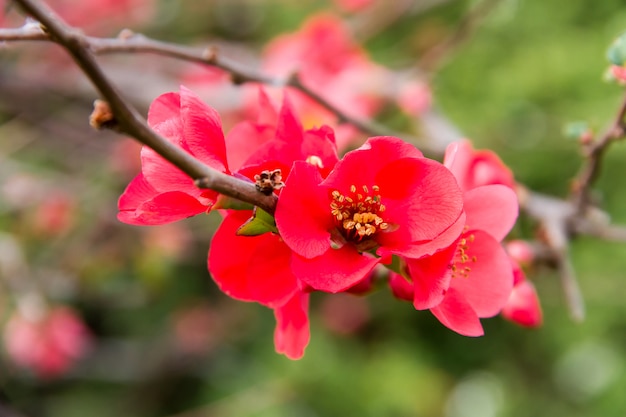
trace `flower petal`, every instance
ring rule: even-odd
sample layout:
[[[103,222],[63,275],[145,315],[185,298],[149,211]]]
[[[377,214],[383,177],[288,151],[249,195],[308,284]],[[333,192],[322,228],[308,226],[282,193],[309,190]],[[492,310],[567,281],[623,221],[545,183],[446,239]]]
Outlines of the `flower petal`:
[[[386,254],[393,254],[409,258],[416,259],[435,254],[437,252],[448,247],[457,241],[465,227],[466,221],[465,213],[461,213],[461,216],[450,227],[437,237],[431,240],[417,242],[413,242],[405,245],[403,240],[398,238],[394,233],[383,233],[377,239],[382,246],[377,250],[377,254],[383,256]],[[401,246],[393,247],[397,244],[396,240],[400,240]]]
[[[367,277],[372,270],[383,259],[358,253],[352,245],[346,245],[339,249],[329,249],[322,255],[312,259],[307,259],[300,256],[293,256],[291,266],[294,273],[298,278],[316,290],[334,293],[345,290],[355,285]]]
[[[153,128],[155,128],[163,122],[173,119],[180,119],[180,94],[175,92],[171,92],[160,95],[151,104],[148,113],[148,124]]]
[[[443,300],[439,305],[430,309],[431,313],[444,325],[454,331],[462,335],[473,337],[482,336],[484,332],[478,316],[460,293],[453,288],[450,288]]]
[[[277,353],[283,354],[294,361],[303,357],[304,351],[310,340],[310,332],[308,315],[309,297],[308,293],[297,292],[286,304],[273,310],[277,321],[274,336],[275,349]]]
[[[409,274],[413,282],[414,290],[413,305],[418,310],[422,310],[431,308],[439,304],[444,297],[444,294],[450,285],[451,279],[451,271],[450,267],[451,261],[455,253],[457,245],[453,244],[447,248],[433,255],[416,260],[408,259],[405,260]]]
[[[326,252],[330,247],[330,230],[334,227],[329,202],[327,190],[319,185],[322,179],[317,168],[303,161],[296,161],[282,191],[277,205],[275,219],[281,236],[289,247],[298,254],[307,258],[313,258]]]
[[[180,86],[180,107],[183,130],[183,139],[187,147],[192,154],[201,161],[213,168],[222,172],[226,172],[226,151],[220,116],[217,111],[206,104],[195,94],[184,86]]]
[[[390,163],[383,167],[376,175],[374,181],[380,187],[381,201],[386,206],[385,217],[386,222],[400,226],[396,232],[396,239],[400,236],[407,243],[434,239],[445,231],[458,220],[463,208],[462,194],[452,174],[442,165],[435,161],[424,158],[405,158]]]
[[[227,215],[213,237],[208,256],[208,264],[212,277],[223,292],[235,299],[246,301],[255,301],[272,308],[282,305],[299,289],[296,278],[291,271],[289,264],[291,256],[291,252],[278,235],[267,233],[257,236],[237,236],[236,231],[253,213],[249,211],[233,211]]]
[[[381,185],[375,183],[375,179],[376,175],[380,169],[399,159],[406,158],[422,158],[423,154],[412,145],[398,138],[392,137],[374,137],[369,139],[359,148],[346,154],[337,164],[323,184],[331,188],[341,190],[349,190],[351,185]],[[360,184],[355,184],[355,179],[359,180]],[[396,181],[398,174],[396,173]]]
[[[169,223],[187,218],[207,211],[207,206],[203,205],[195,198],[185,193],[177,191],[171,191],[156,195],[138,205],[135,210],[130,209],[122,210],[118,213],[118,219],[125,223],[137,225],[159,225]]]
[[[541,306],[535,289],[533,285],[530,281],[524,280],[515,285],[508,300],[501,313],[503,317],[520,325],[528,327],[536,327],[541,326],[543,317]]]
[[[464,195],[464,208],[467,215],[466,225],[472,229],[485,231],[495,238],[497,241],[501,241],[509,232],[514,225],[518,216],[519,208],[517,197],[513,190],[503,185],[493,185],[481,186],[468,191]]]
[[[456,265],[460,269],[466,267],[471,268],[466,276],[458,276],[451,281],[450,287],[461,293],[479,317],[490,317],[499,313],[509,298],[513,285],[513,276],[511,263],[506,253],[499,243],[490,235],[482,231],[469,231],[463,235],[467,242],[471,242],[473,234],[473,242],[469,243],[465,252],[469,260],[465,264]],[[472,261],[474,257],[476,261]]]

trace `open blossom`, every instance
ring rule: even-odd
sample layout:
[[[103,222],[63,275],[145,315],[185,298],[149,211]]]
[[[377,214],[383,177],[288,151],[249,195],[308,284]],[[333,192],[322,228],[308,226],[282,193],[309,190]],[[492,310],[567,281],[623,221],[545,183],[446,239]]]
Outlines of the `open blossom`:
[[[281,194],[276,211],[276,223],[282,238],[294,253],[291,268],[296,276],[314,289],[329,292],[343,291],[362,281],[377,264],[389,262],[391,255],[426,255],[449,245],[458,235],[439,240],[439,247],[432,244],[459,220],[462,208],[461,194],[451,173],[439,163],[426,158],[413,146],[393,137],[378,137],[370,139],[360,148],[345,155],[325,180],[315,167],[303,162],[296,162]]]
[[[308,309],[308,295],[290,268],[292,251],[276,233],[266,233],[255,236],[239,236],[236,231],[252,216],[252,211],[226,210],[224,220],[214,235],[208,257],[209,270],[220,289],[230,296],[240,300],[258,302],[274,310],[277,322],[275,337],[276,350],[292,359],[300,359],[309,340]],[[259,116],[257,123],[245,122],[234,128],[227,138],[229,149],[229,163],[239,167],[237,175],[251,179],[258,178],[261,173],[280,169],[283,178],[288,178],[293,161],[301,161],[310,164],[323,176],[327,176],[338,160],[332,130],[325,128],[304,130],[294,112],[289,100],[285,98],[281,111],[276,115],[269,110]],[[266,129],[274,123],[273,132]],[[268,100],[262,93],[261,100]],[[274,191],[280,194],[280,187]],[[231,156],[230,144],[234,152]],[[268,133],[273,133],[271,139]]]
[[[502,311],[502,316],[506,319],[526,327],[536,327],[541,326],[543,319],[543,314],[537,293],[533,284],[526,277],[522,267],[530,264],[534,258],[534,254],[532,250],[526,242],[518,240],[514,240],[507,243],[506,248],[513,266],[514,282],[514,286],[510,297]]]
[[[507,175],[509,171],[497,171],[502,164],[497,157],[493,158],[486,152],[473,159],[471,146],[467,141],[448,146],[444,163],[455,175],[463,189],[464,227],[459,239],[448,247],[432,255],[417,259],[405,259],[406,268],[405,276],[393,273],[389,282],[396,297],[412,301],[416,309],[429,309],[444,325],[461,334],[469,336],[478,336],[483,334],[480,318],[492,317],[500,312],[509,298],[513,285],[513,275],[510,260],[500,243],[515,223],[518,213],[517,195],[507,185],[514,182]],[[497,178],[508,184],[481,185],[490,178]]]
[[[78,315],[72,309],[65,307],[55,307],[39,318],[31,318],[17,312],[7,322],[4,332],[4,340],[7,352],[16,364],[33,371],[40,376],[49,378],[63,374],[80,358],[85,354],[89,346],[90,337],[87,328]]]
[[[133,179],[118,201],[119,214],[118,219],[123,222],[138,225],[154,225],[172,222],[208,211],[216,201],[217,195],[216,191],[199,189],[191,178],[148,147],[144,146],[141,151],[142,172]],[[151,104],[148,116],[148,124],[157,132],[174,144],[182,148],[209,166],[221,172],[227,172],[224,137],[219,116],[216,111],[205,104],[194,93],[182,86],[179,93],[167,93],[160,96]]]
[[[296,71],[302,83],[315,91],[346,114],[359,118],[370,117],[379,110],[383,102],[381,92],[387,84],[386,71],[371,60],[364,49],[353,39],[346,24],[339,18],[329,14],[319,14],[308,19],[297,32],[280,35],[269,43],[263,54],[263,69],[268,73],[280,77],[287,77]],[[307,96],[297,91],[288,89],[295,106],[306,127],[329,125],[337,129],[338,121],[336,116]],[[336,132],[340,149],[355,136],[355,130],[341,128]]]
[[[444,164],[453,172],[462,190],[467,191],[482,185],[501,184],[515,190],[515,181],[511,171],[494,152],[487,150],[474,150],[471,143],[466,140],[462,141],[453,143],[448,146],[444,160]]]

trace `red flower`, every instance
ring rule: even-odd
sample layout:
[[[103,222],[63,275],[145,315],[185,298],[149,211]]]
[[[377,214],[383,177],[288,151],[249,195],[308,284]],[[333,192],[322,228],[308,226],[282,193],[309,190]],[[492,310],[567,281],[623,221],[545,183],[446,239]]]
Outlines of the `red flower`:
[[[511,241],[507,246],[507,251],[513,266],[514,282],[514,286],[511,294],[507,302],[502,311],[502,316],[506,319],[522,326],[531,327],[538,327],[542,325],[543,317],[541,306],[534,286],[531,282],[527,280],[520,263],[524,263],[532,259],[534,255],[526,243],[522,241]]]
[[[275,341],[276,350],[292,359],[301,357],[309,339],[308,322],[308,295],[301,291],[301,284],[291,271],[290,265],[292,252],[277,234],[267,233],[256,236],[240,236],[236,234],[239,227],[251,217],[252,211],[231,211],[226,212],[225,219],[213,237],[208,259],[209,270],[219,287],[228,295],[239,300],[257,302],[274,309],[277,321]],[[280,169],[284,177],[288,177],[293,161],[306,161],[324,177],[331,171],[338,159],[332,131],[325,127],[304,131],[286,96],[276,122],[274,137],[268,140],[267,123],[271,123],[272,116],[269,112],[261,116],[257,123],[242,123],[231,132],[227,139],[228,145],[239,144],[247,150],[247,156],[235,145],[236,157],[231,160],[241,166],[237,174],[252,179],[262,171]],[[258,145],[258,149],[250,149],[250,143]],[[262,101],[268,99],[262,93]]]
[[[479,319],[497,315],[505,305],[511,293],[513,285],[513,276],[508,256],[500,244],[515,222],[518,212],[517,198],[509,188],[499,185],[478,187],[465,193],[466,230],[455,247],[454,254],[451,264],[450,283],[440,303],[429,310],[445,325],[458,333],[469,336],[478,336],[484,333]]]
[[[138,225],[154,225],[172,222],[204,212],[210,209],[217,197],[217,193],[211,190],[202,190],[196,187],[192,179],[167,161],[150,148],[144,146],[141,151],[142,171],[128,186],[120,198],[118,204],[118,219],[123,222]],[[180,93],[166,93],[157,98],[151,105],[148,116],[148,124],[157,132],[174,144],[182,148],[209,166],[223,172],[227,172],[225,144],[219,115],[185,87],[181,87]]]
[[[444,165],[452,171],[457,180],[459,185],[464,192],[483,185],[501,184],[510,188],[515,189],[515,181],[512,172],[501,160],[496,154],[488,150],[482,150],[478,151],[474,150],[470,142],[466,140],[450,144],[446,150],[444,161]]]
[[[403,272],[406,278],[399,274],[392,274],[390,284],[395,297],[412,301],[416,309],[429,309],[444,325],[461,334],[469,336],[478,336],[484,333],[479,319],[493,316],[499,313],[509,298],[513,285],[513,275],[509,258],[500,243],[515,223],[518,213],[517,197],[509,185],[514,184],[509,172],[494,154],[483,152],[477,158],[468,142],[448,146],[444,163],[458,178],[464,193],[464,229],[459,239],[447,248],[436,253],[419,259],[405,259],[406,268]],[[496,184],[478,186],[493,177],[508,185]]]
[[[437,162],[424,158],[417,149],[397,138],[389,137],[370,138],[362,147],[347,154],[324,181],[315,166],[301,162],[296,162],[281,194],[276,211],[276,223],[281,236],[294,253],[291,266],[295,275],[314,289],[331,292],[343,291],[359,282],[380,262],[386,263],[392,254],[404,255],[427,254],[449,245],[459,235],[440,240],[440,247],[428,245],[443,235],[445,231],[458,221],[462,208],[461,194],[451,173]]]

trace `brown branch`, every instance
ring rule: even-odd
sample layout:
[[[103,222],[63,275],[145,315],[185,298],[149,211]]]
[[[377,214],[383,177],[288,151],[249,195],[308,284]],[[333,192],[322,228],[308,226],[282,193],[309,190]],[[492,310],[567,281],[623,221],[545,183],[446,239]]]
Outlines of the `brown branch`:
[[[42,3],[32,0],[15,0],[19,5],[42,24],[50,40],[64,47],[82,70],[89,78],[113,111],[120,131],[133,137],[152,149],[206,188],[210,188],[218,192],[258,206],[272,214],[275,208],[276,200],[275,196],[266,196],[258,192],[252,184],[223,173],[209,167],[155,132],[148,126],[145,120],[133,106],[127,101],[103,72],[90,49],[89,39],[79,31],[65,24],[55,13]]]
[[[586,162],[572,183],[572,199],[577,209],[577,213],[581,214],[588,210],[592,204],[591,191],[591,187],[599,175],[603,157],[610,144],[626,137],[626,125],[624,119],[626,115],[626,94],[615,117],[610,127],[603,135],[587,145],[583,145],[583,150]]]
[[[219,68],[229,73],[234,83],[239,84],[252,82],[279,87],[290,87],[299,91],[311,98],[335,116],[340,123],[348,123],[354,126],[362,132],[374,136],[402,136],[405,140],[415,143],[420,143],[419,139],[403,133],[396,132],[374,122],[353,117],[345,113],[315,91],[303,84],[296,73],[285,79],[272,77],[251,70],[237,62],[220,55],[216,48],[196,48],[155,40],[128,30],[123,30],[117,38],[104,38],[81,36],[85,48],[95,55],[119,53],[150,53]],[[0,29],[0,40],[55,40],[40,29],[38,34],[34,28],[24,26],[18,29]],[[435,150],[422,149],[425,153],[436,154]]]
[[[419,69],[427,74],[431,74],[437,70],[447,56],[473,35],[479,25],[494,7],[501,2],[498,0],[483,0],[471,9],[461,20],[454,31],[442,41],[434,46],[423,54],[419,61]]]
[[[408,136],[393,132],[372,122],[352,118],[302,83],[296,74],[286,79],[273,78],[250,70],[219,55],[215,49],[192,48],[154,40],[125,30],[115,39],[88,37],[65,25],[53,14],[30,0],[15,0],[43,23],[48,32],[29,24],[19,29],[0,29],[0,40],[49,40],[59,43],[67,49],[109,103],[122,130],[152,148],[196,180],[197,184],[256,205],[269,212],[275,208],[275,198],[262,195],[251,185],[211,169],[151,131],[143,119],[122,97],[103,74],[92,55],[115,53],[151,53],[216,67],[228,72],[235,83],[256,82],[276,86],[288,86],[298,90],[310,97],[335,115],[340,122],[350,123],[365,133],[379,135]],[[588,162],[577,178],[578,187],[573,201],[566,201],[530,191],[520,186],[518,193],[522,209],[538,222],[544,233],[543,240],[550,253],[548,255],[557,266],[570,312],[574,319],[581,320],[584,315],[584,305],[569,257],[569,241],[575,234],[585,234],[611,240],[626,241],[626,228],[609,225],[601,211],[588,209],[589,189],[598,174],[602,155],[610,143],[624,136],[625,98],[612,127],[597,141],[588,147]],[[494,4],[494,0],[484,0],[468,14],[457,30],[425,59],[428,68],[433,68],[437,62],[471,34],[477,23]],[[434,130],[438,133],[427,135],[431,141],[424,153],[441,156],[447,142],[463,138],[459,131],[443,116],[435,112],[423,116],[425,130]],[[415,137],[407,141],[418,142]]]

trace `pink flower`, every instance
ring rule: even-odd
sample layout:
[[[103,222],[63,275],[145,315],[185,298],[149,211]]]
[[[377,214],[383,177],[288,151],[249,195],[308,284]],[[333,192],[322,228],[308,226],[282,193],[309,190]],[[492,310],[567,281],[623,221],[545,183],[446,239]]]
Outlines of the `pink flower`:
[[[405,259],[404,276],[393,273],[390,282],[395,297],[412,301],[416,309],[429,309],[444,325],[461,334],[469,336],[478,336],[483,334],[480,318],[491,317],[499,313],[509,298],[513,285],[513,275],[509,258],[500,243],[515,223],[518,213],[517,195],[507,185],[514,183],[508,171],[495,155],[487,152],[475,153],[467,142],[449,145],[443,164],[452,171],[463,189],[464,227],[460,237],[455,243],[431,256],[426,256],[419,259]],[[481,185],[493,178],[508,184]]]
[[[610,68],[610,73],[613,77],[616,80],[621,83],[625,83],[626,81],[626,67],[622,66],[615,65],[611,65]]]
[[[420,259],[405,259],[407,274],[412,282],[397,274],[392,274],[390,281],[393,293],[399,298],[411,301],[417,309],[429,309],[444,325],[461,334],[469,336],[478,336],[484,333],[479,319],[493,316],[499,313],[509,298],[513,284],[513,278],[510,261],[500,243],[513,225],[517,216],[517,200],[515,194],[509,189],[501,185],[493,185],[476,188],[464,194],[465,228],[459,240],[444,250]]]
[[[84,355],[89,345],[89,332],[79,316],[72,310],[66,307],[57,307],[47,312],[45,316],[35,319],[29,318],[19,313],[13,314],[6,325],[4,332],[4,340],[7,352],[16,364],[33,371],[42,377],[54,377],[65,373],[73,364],[77,360]]]
[[[217,193],[211,190],[202,190],[195,186],[193,180],[149,148],[144,146],[141,152],[142,171],[128,186],[120,198],[118,204],[118,219],[123,222],[138,225],[154,225],[172,222],[208,211],[216,201]],[[148,123],[157,132],[174,144],[182,148],[209,166],[222,172],[227,172],[225,143],[219,115],[185,87],[181,87],[180,93],[167,93],[160,96],[152,103],[148,116]]]
[[[515,190],[515,183],[513,175],[511,171],[501,160],[496,154],[488,150],[475,151],[469,141],[466,140],[450,144],[446,150],[444,163],[453,173],[457,180],[459,185],[463,191],[467,191],[482,185],[501,184]]]
[[[514,286],[511,294],[507,302],[502,311],[502,316],[506,319],[526,327],[538,327],[542,325],[543,317],[541,306],[534,286],[531,282],[527,280],[520,264],[528,264],[534,256],[525,242],[521,241],[511,241],[506,246],[513,266],[514,282]]]
[[[263,69],[269,73],[281,77],[286,77],[296,72],[302,83],[319,93],[325,99],[347,114],[359,118],[364,118],[374,115],[380,108],[383,102],[380,91],[387,81],[387,72],[370,60],[366,53],[352,38],[347,26],[337,17],[327,14],[321,14],[312,17],[305,22],[299,31],[278,36],[266,48],[263,59]],[[294,104],[306,127],[326,125],[337,127],[338,121],[336,116],[305,95],[290,89],[289,93],[293,98]],[[343,129],[338,132],[338,141],[340,149],[355,137],[355,130]]]
[[[432,106],[432,92],[430,86],[424,82],[416,81],[409,81],[402,85],[398,93],[397,98],[398,105],[402,111],[411,116],[418,117]]]
[[[422,256],[447,246],[459,236],[447,236],[435,245],[431,245],[458,221],[462,208],[461,194],[452,175],[439,163],[425,158],[413,146],[393,137],[370,138],[362,147],[345,155],[325,180],[311,164],[296,162],[281,194],[276,211],[276,221],[281,237],[294,253],[291,264],[292,271],[302,281],[317,290],[332,292],[344,291],[360,282],[380,262],[387,263],[392,254]]]

